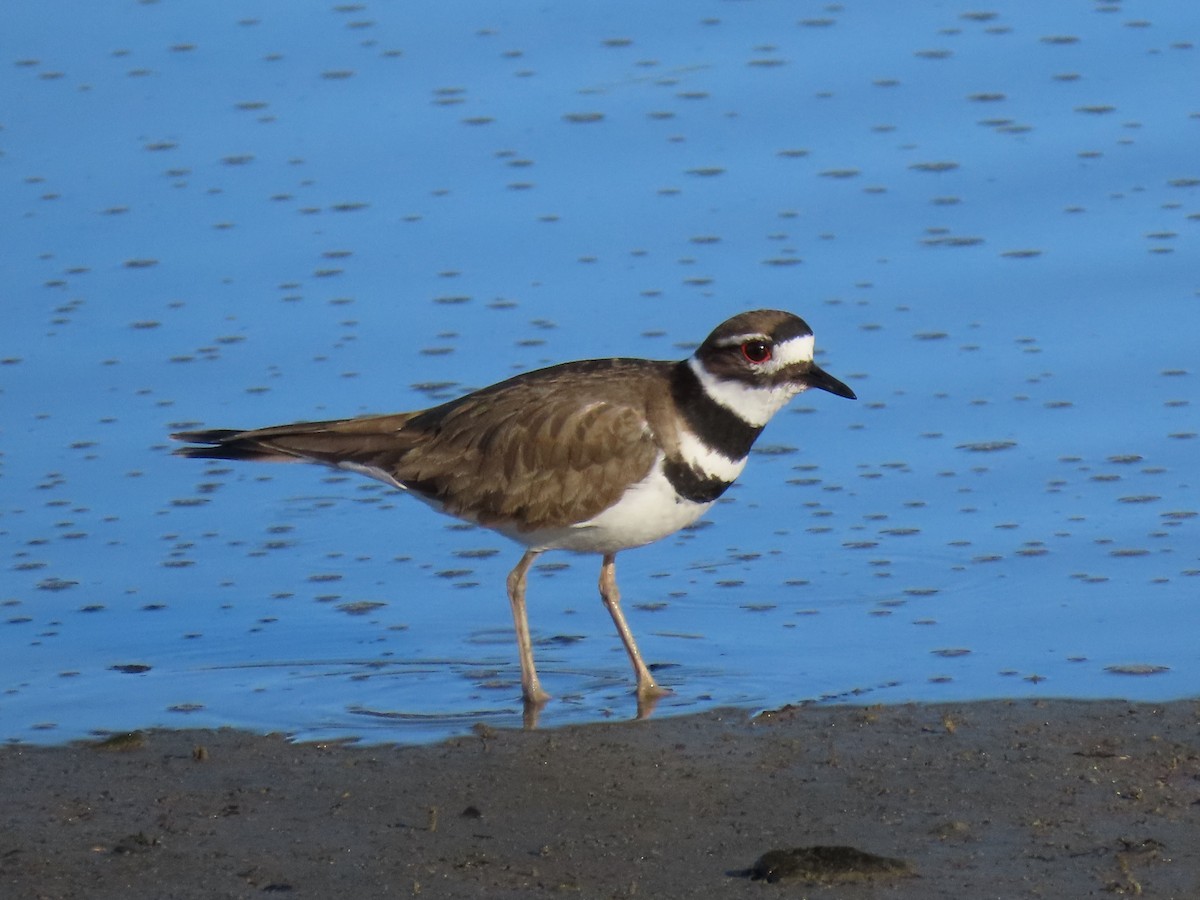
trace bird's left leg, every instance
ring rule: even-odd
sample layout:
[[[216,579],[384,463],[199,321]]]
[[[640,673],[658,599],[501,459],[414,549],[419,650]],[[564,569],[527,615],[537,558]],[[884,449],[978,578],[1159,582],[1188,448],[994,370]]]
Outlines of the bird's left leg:
[[[641,701],[654,699],[670,691],[658,685],[644,662],[620,605],[620,595],[615,574],[615,553],[604,554],[599,581],[599,589],[602,599],[612,618],[632,664],[637,681],[637,695]]]

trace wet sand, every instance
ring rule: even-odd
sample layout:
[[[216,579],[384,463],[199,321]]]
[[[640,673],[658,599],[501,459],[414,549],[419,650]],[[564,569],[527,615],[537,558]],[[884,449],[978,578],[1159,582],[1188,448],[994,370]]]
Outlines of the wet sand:
[[[753,718],[740,711],[526,732],[485,729],[441,744],[411,747],[289,743],[285,738],[234,731],[154,731],[103,744],[0,748],[0,896],[7,898],[228,898],[279,894],[298,897],[654,897],[995,898],[1117,896],[1200,898],[1200,700],[1158,704],[1026,700],[890,707],[797,707]],[[798,854],[774,854],[760,870],[781,880],[749,877],[756,861],[770,851],[810,848]],[[880,864],[854,850],[891,859]],[[806,863],[789,874],[787,859]]]

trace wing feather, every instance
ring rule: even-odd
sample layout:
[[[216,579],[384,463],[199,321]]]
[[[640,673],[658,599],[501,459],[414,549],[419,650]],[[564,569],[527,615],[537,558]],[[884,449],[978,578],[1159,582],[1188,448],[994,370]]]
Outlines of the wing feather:
[[[173,437],[207,446],[182,447],[177,453],[200,458],[275,461],[311,461],[355,469],[418,493],[441,506],[446,512],[486,526],[531,531],[590,519],[618,501],[629,484],[646,477],[660,452],[647,412],[660,421],[662,400],[652,387],[661,380],[643,377],[667,363],[613,359],[569,364],[526,374],[424,411],[277,426],[248,431],[220,430],[180,432]],[[575,377],[586,373],[587,396],[581,397]]]
[[[505,395],[503,405],[516,404],[522,413],[497,417],[486,401],[461,403],[409,450],[386,466],[396,481],[437,501],[447,512],[490,526],[510,526],[526,531],[589,519],[615,503],[631,481],[638,481],[650,471],[658,452],[646,420],[632,404],[615,399],[594,402],[581,414],[577,399],[561,394],[536,397],[536,402],[520,403],[527,398]]]

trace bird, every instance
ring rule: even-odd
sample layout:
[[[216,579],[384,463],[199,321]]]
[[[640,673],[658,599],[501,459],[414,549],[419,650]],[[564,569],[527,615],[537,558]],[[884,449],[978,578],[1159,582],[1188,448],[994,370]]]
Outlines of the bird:
[[[622,609],[615,568],[616,553],[665,538],[699,519],[744,470],[751,448],[770,419],[799,393],[814,388],[848,399],[857,399],[852,389],[814,363],[814,334],[803,318],[785,310],[761,309],[738,313],[716,327],[688,358],[678,362],[625,357],[579,360],[525,372],[433,407],[415,411],[244,429],[183,430],[170,436],[189,445],[174,450],[180,456],[212,460],[316,463],[369,476],[407,493],[440,512],[500,533],[525,549],[505,581],[518,645],[522,695],[528,713],[550,699],[537,674],[526,608],[526,582],[531,567],[541,554],[554,549],[601,555],[599,591],[633,667],[639,704],[652,704],[669,691],[658,683],[643,658]]]

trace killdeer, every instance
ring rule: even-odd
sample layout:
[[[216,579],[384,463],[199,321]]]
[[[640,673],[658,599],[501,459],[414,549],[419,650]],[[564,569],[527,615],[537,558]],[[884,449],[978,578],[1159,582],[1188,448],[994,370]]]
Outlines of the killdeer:
[[[527,573],[539,555],[550,549],[602,554],[599,590],[634,668],[640,702],[664,694],[644,662],[623,613],[615,573],[616,553],[661,539],[696,521],[729,487],[744,468],[751,447],[768,421],[795,395],[812,387],[854,400],[853,390],[814,364],[814,335],[804,320],[786,311],[758,310],[739,314],[719,325],[689,358],[679,362],[621,358],[574,361],[522,374],[427,410],[243,430],[184,431],[171,437],[197,445],[175,451],[191,458],[280,462],[315,462],[367,475],[409,493],[439,511],[499,532],[527,548],[506,581],[520,655],[522,695],[536,709],[549,698],[536,673],[525,603]]]

